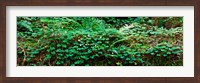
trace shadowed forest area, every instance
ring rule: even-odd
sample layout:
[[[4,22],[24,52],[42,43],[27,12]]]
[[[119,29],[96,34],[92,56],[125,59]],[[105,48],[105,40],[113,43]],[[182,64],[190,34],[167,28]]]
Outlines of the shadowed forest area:
[[[183,17],[17,17],[17,66],[183,66]]]

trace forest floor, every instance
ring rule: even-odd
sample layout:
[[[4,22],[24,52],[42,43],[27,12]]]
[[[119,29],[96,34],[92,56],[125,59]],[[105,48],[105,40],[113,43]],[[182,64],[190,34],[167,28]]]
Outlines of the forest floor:
[[[183,64],[183,17],[17,17],[17,65],[20,66],[182,66]]]

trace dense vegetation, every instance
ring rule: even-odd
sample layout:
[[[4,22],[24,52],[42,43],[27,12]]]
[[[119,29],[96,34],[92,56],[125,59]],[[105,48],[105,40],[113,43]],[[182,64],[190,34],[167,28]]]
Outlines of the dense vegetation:
[[[17,65],[20,66],[183,66],[183,17],[17,17]]]

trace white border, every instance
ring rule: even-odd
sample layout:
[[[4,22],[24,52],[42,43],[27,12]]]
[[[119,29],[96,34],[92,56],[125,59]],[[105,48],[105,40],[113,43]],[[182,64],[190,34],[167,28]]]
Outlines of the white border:
[[[6,47],[6,55],[6,76],[9,77],[194,77],[194,6],[122,6],[95,6],[83,6],[85,7],[77,6],[58,6],[54,7],[48,6],[7,6],[6,9],[6,36],[7,42]],[[184,66],[175,66],[177,67],[171,66],[142,66],[138,67],[134,66],[125,66],[121,67],[117,66],[112,67],[108,66],[107,67],[103,66],[83,67],[76,66],[76,67],[63,66],[57,67],[46,67],[42,66],[32,67],[22,67],[16,66],[16,30],[16,16],[183,16],[184,18]]]

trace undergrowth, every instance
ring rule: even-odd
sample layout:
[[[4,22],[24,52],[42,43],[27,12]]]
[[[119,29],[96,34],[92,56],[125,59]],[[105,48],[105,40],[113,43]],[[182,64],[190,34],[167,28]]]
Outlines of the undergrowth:
[[[20,66],[183,66],[183,21],[182,17],[17,17],[17,65]]]

